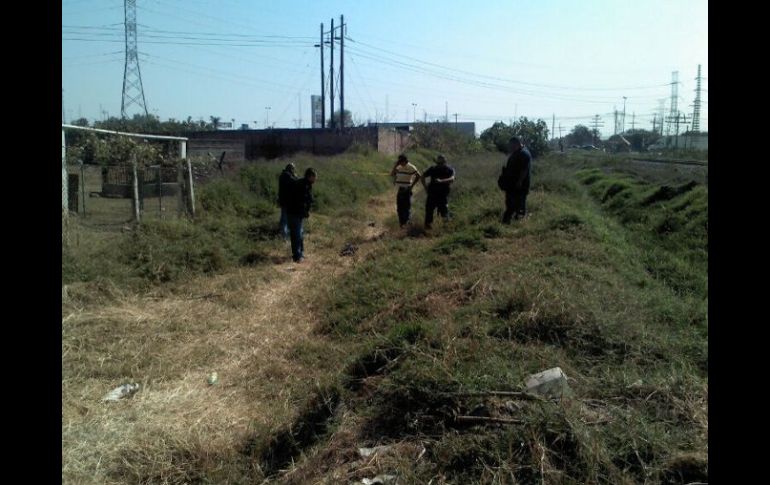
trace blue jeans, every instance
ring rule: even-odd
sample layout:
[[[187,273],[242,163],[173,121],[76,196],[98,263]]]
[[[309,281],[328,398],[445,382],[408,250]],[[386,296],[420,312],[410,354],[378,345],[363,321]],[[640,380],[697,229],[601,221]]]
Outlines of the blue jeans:
[[[289,214],[287,214],[287,223],[291,239],[292,259],[296,262],[303,258],[303,238],[304,234],[303,229],[303,217]]]
[[[281,214],[279,223],[279,227],[280,231],[283,236],[284,240],[289,240],[289,234],[287,214],[285,207],[281,207]]]

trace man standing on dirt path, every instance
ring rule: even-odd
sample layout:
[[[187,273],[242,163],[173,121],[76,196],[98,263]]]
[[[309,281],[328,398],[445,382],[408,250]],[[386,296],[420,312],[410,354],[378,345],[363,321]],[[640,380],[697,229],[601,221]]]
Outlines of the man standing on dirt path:
[[[397,196],[397,211],[400,225],[402,228],[410,221],[411,209],[411,202],[414,185],[421,179],[421,175],[418,169],[412,164],[408,160],[406,156],[401,154],[398,159],[390,174],[393,178],[394,182],[398,189]]]
[[[279,177],[278,198],[278,202],[281,209],[281,213],[279,227],[285,241],[289,239],[289,233],[286,208],[288,204],[294,182],[296,182],[297,178],[295,174],[295,166],[293,163],[289,163],[282,172]]]
[[[445,221],[449,219],[448,202],[448,198],[451,183],[455,180],[455,170],[447,164],[446,158],[442,155],[438,155],[436,159],[436,164],[425,171],[421,180],[427,192],[425,220],[424,229],[431,229],[433,220],[433,214],[435,209]],[[425,179],[431,178],[430,184],[426,184]]]
[[[303,241],[304,237],[303,226],[303,220],[309,217],[310,208],[313,202],[312,187],[316,179],[317,175],[316,171],[312,168],[308,168],[305,173],[304,177],[293,182],[292,188],[287,207],[287,218],[291,241],[292,257],[293,261],[298,263],[304,260],[304,248]]]
[[[511,154],[508,159],[506,166],[504,167],[498,183],[501,189],[505,191],[505,203],[506,209],[503,215],[502,224],[510,224],[512,216],[517,220],[526,216],[526,199],[529,191],[530,183],[531,162],[532,157],[528,149],[524,147],[518,137],[511,137],[509,141],[509,149]]]

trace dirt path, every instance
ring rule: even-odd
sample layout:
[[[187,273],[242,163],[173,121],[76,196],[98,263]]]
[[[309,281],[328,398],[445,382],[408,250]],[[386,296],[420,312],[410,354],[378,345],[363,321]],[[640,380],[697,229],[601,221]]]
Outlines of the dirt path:
[[[368,223],[346,228],[320,247],[320,235],[306,234],[306,260],[298,265],[290,261],[288,244],[272,257],[278,264],[254,268],[239,268],[222,275],[196,278],[170,295],[119,295],[106,305],[96,303],[83,306],[71,301],[64,302],[62,325],[62,421],[63,481],[73,483],[121,483],[138,480],[171,480],[188,476],[196,454],[208,456],[216,449],[221,455],[234,454],[257,430],[272,429],[290,421],[299,405],[326,371],[318,363],[329,356],[311,333],[318,319],[310,299],[314,289],[338,279],[369,251],[387,231],[383,222],[395,212],[390,192],[368,201]],[[111,405],[99,401],[111,388],[129,381],[143,385],[136,396]],[[365,241],[353,257],[340,257],[343,240]],[[211,372],[218,373],[218,382],[211,387],[206,381]]]

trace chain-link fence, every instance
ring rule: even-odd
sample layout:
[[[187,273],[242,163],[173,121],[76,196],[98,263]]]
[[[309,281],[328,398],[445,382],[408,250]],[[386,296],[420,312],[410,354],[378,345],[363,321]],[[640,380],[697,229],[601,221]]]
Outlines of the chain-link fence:
[[[62,199],[63,215],[67,219],[72,216],[85,226],[104,228],[119,228],[132,221],[172,219],[195,213],[192,166],[186,157],[186,138],[160,135],[117,132],[93,128],[62,125]],[[65,131],[72,132],[75,144],[69,148]]]
[[[141,220],[152,220],[174,218],[183,216],[187,213],[186,196],[186,167],[151,166],[136,169],[136,185],[134,181],[134,170],[132,166],[121,165],[101,166],[97,165],[67,164],[68,184],[68,204],[71,215],[76,215],[82,224],[93,226],[120,226],[136,218],[135,200],[138,200],[138,212]]]

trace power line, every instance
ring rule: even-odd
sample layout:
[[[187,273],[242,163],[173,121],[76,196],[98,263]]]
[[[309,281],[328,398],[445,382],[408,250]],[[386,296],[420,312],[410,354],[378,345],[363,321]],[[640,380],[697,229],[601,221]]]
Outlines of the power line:
[[[211,74],[210,68],[168,58],[162,56],[152,55],[144,53],[139,54],[148,58],[162,60],[191,67],[198,70],[206,72],[204,74],[193,72],[193,73],[216,79],[231,81],[233,80],[222,76],[229,76],[232,78],[238,78],[251,82],[245,83],[241,81],[233,81],[252,86],[269,85],[280,87],[291,87],[289,85],[243,75],[218,71],[219,75]],[[155,65],[159,65],[173,69],[182,69],[177,67],[169,66],[149,60],[144,61]],[[302,71],[303,74],[308,71]],[[187,72],[192,72],[188,70]]]
[[[668,85],[664,84],[630,87],[594,88],[590,88],[571,86],[562,86],[527,82],[480,74],[446,66],[441,65],[388,50],[346,37],[350,41],[373,49],[403,58],[408,59],[445,70],[472,76],[511,83],[544,88],[571,90],[600,91],[609,91],[658,88]]]
[[[192,42],[155,41],[144,40],[143,44],[177,45],[211,46],[245,47],[307,47],[309,44],[282,44],[276,43],[272,44],[260,43],[230,43]],[[96,42],[124,43],[120,40],[104,39],[93,39],[78,37],[62,37],[62,40],[71,41]]]
[[[168,31],[164,31],[153,29],[137,29],[142,33],[142,37],[164,39],[169,39],[210,41],[244,43],[269,44],[307,45],[311,42],[308,38],[304,38],[284,36],[258,36],[235,34],[213,34],[191,33]],[[84,30],[64,27],[63,32],[66,35],[76,35],[87,36],[92,38],[109,37],[118,38],[122,34],[116,29],[110,29],[106,32],[93,32],[88,30]]]
[[[564,101],[571,101],[592,104],[606,104],[607,100],[615,98],[606,98],[606,100],[599,100],[599,98],[579,98],[575,96],[555,94],[542,93],[504,86],[483,81],[470,80],[443,73],[395,60],[384,57],[375,57],[361,51],[356,51],[351,48],[350,49],[360,57],[396,67],[404,70],[432,76],[469,85],[491,89],[500,91],[546,99],[554,99]]]

